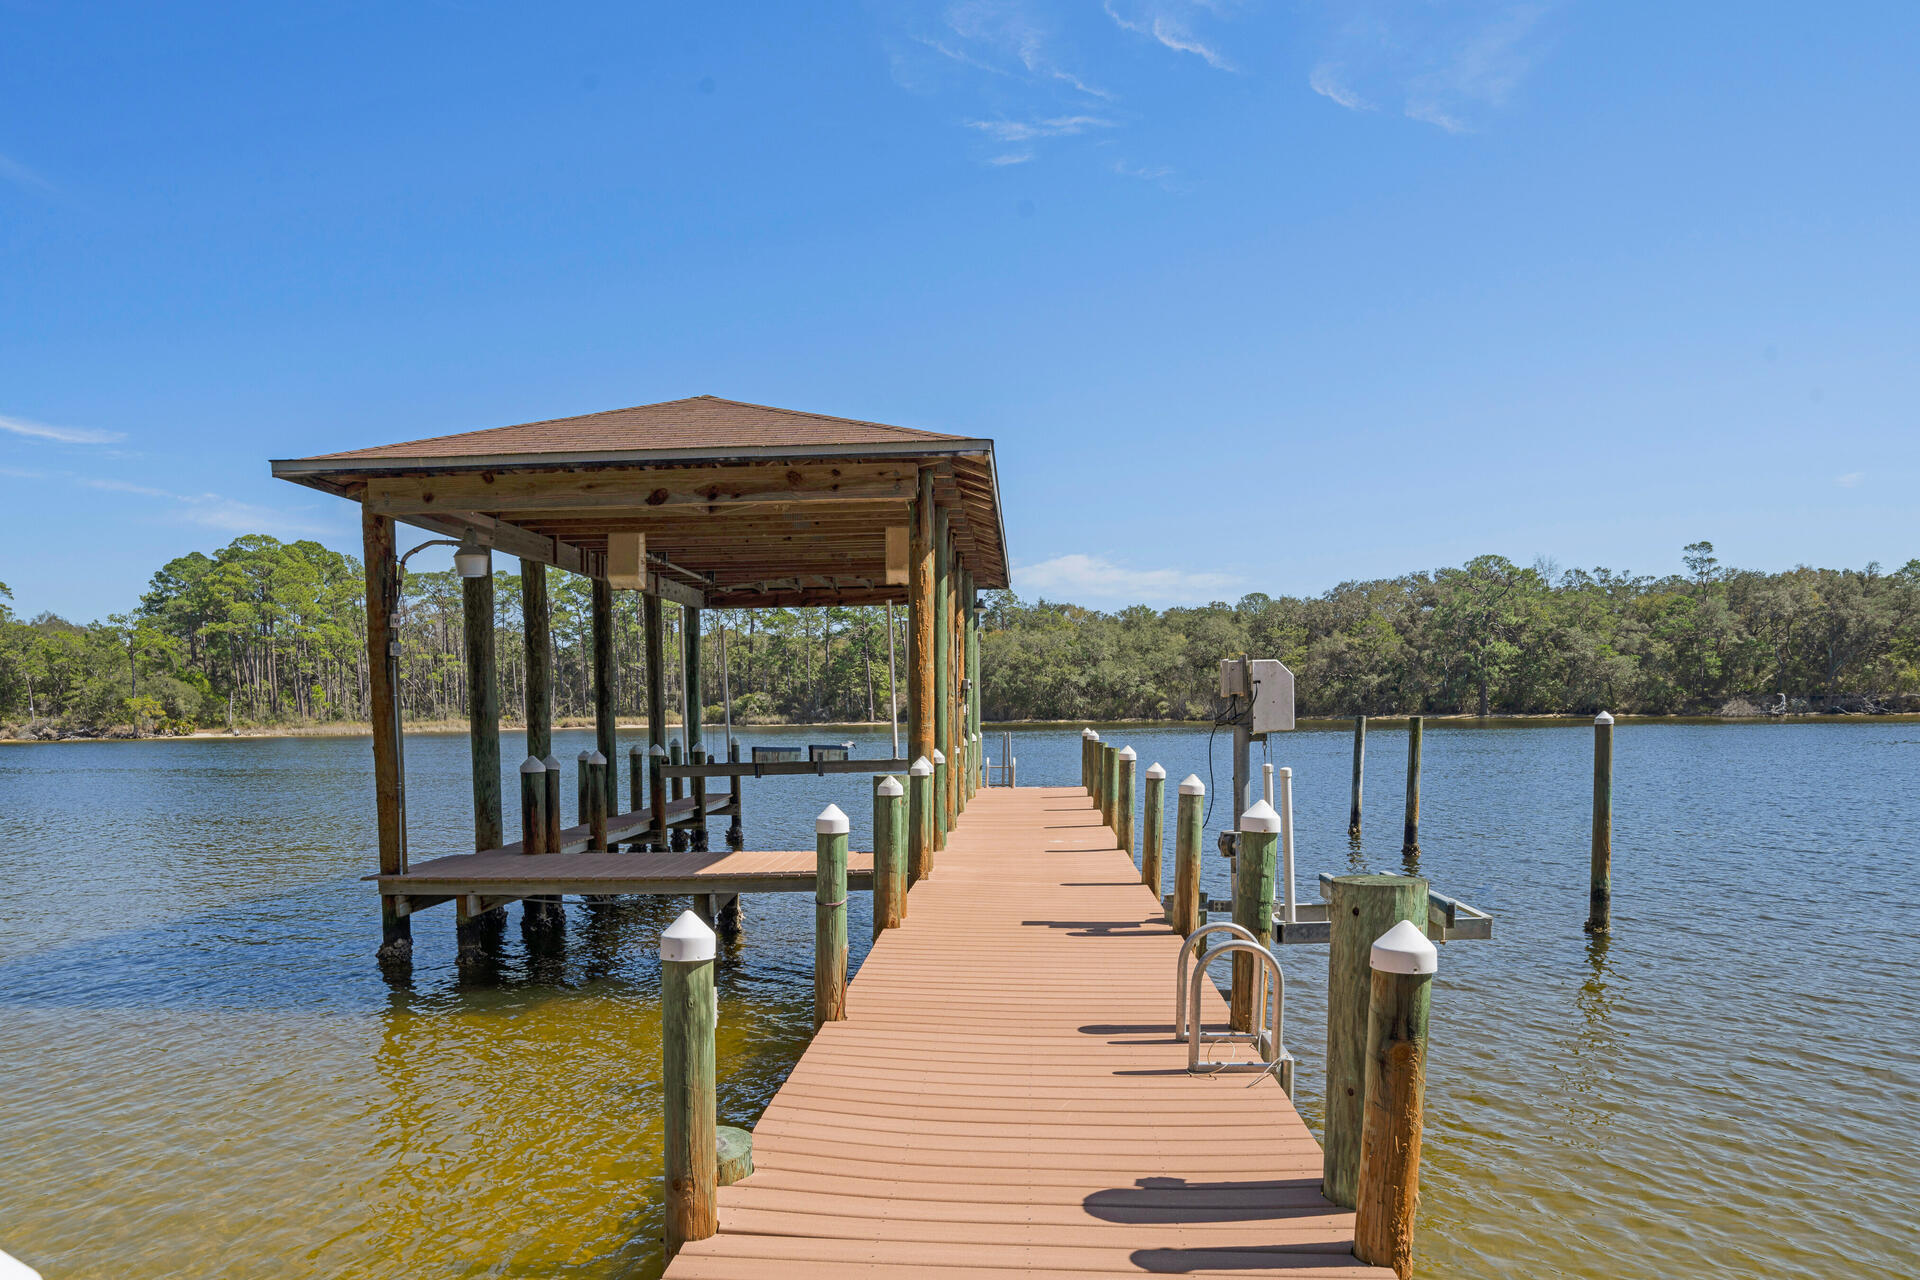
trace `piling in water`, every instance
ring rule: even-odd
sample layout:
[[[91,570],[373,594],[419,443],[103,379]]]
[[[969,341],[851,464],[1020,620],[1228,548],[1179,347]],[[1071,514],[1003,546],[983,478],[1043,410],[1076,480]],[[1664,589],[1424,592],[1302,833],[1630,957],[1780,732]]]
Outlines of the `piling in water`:
[[[609,814],[606,781],[608,767],[606,758],[596,750],[589,756],[586,771],[589,812],[587,818],[590,835],[590,846],[594,851],[605,852],[609,850],[608,835]]]
[[[714,978],[715,934],[693,911],[687,910],[661,935],[662,1037],[665,1147],[666,1253],[670,1260],[686,1242],[708,1238],[717,1232],[717,1162],[715,1033],[717,1009]]]
[[[1349,832],[1350,838],[1361,835],[1362,821],[1362,802],[1367,716],[1355,716],[1351,784]]]
[[[1417,856],[1419,852],[1418,833],[1420,813],[1420,781],[1423,728],[1423,717],[1415,715],[1409,718],[1409,746],[1403,839],[1403,855]]]
[[[1604,710],[1596,716],[1594,723],[1594,753],[1591,827],[1589,915],[1584,927],[1589,933],[1604,933],[1610,929],[1611,861],[1611,794],[1614,718]]]
[[[816,818],[816,857],[815,978],[814,1022],[816,1030],[827,1022],[845,1020],[845,996],[848,949],[847,912],[847,860],[849,820],[837,806],[831,805]]]

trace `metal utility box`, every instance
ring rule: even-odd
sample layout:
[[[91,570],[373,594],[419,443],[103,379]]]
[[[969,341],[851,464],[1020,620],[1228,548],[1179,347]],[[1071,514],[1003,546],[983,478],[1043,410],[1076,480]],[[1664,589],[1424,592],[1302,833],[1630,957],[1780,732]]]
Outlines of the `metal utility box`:
[[[1282,662],[1272,659],[1227,659],[1220,663],[1220,693],[1222,697],[1236,696],[1248,701],[1249,719],[1246,728],[1255,737],[1272,732],[1292,731],[1295,727],[1294,675]]]

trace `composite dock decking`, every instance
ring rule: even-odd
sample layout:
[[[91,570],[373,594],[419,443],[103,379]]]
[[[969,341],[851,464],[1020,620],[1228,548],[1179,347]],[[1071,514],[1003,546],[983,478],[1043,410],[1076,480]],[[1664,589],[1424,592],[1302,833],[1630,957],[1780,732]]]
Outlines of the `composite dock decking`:
[[[816,884],[817,851],[607,852],[570,852],[530,856],[519,853],[517,845],[506,849],[447,856],[420,863],[401,874],[372,876],[384,893],[434,897],[473,894],[491,897],[522,897],[573,894],[734,894],[746,892],[814,892]],[[848,852],[849,888],[871,889],[871,851]]]
[[[1171,1035],[1177,937],[1161,922],[1159,906],[1080,789],[981,789],[910,899],[906,923],[877,941],[848,990],[848,1018],[820,1030],[754,1128],[752,1176],[719,1192],[719,1235],[686,1245],[665,1273],[672,1280],[824,1280],[913,1275],[955,1280],[1001,1275],[1075,1280],[1160,1273],[1388,1279],[1393,1273],[1352,1258],[1353,1217],[1320,1196],[1320,1149],[1275,1080],[1243,1074],[1188,1076],[1186,1047]],[[1201,1013],[1210,1026],[1225,1023],[1225,1002],[1205,983]]]

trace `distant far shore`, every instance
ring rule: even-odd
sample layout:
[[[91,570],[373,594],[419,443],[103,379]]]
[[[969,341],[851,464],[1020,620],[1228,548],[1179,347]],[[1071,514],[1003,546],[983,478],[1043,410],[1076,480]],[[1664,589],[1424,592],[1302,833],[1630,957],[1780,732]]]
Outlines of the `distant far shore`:
[[[0,736],[0,746],[55,742],[132,741],[147,742],[245,738],[370,737],[371,725],[364,721],[329,721],[197,730],[184,734],[135,733],[123,727],[104,731],[60,731],[41,736]],[[1874,713],[1833,711],[1748,715],[1616,715],[1617,723],[1732,725],[1764,723],[1920,723],[1920,713]],[[1594,717],[1586,714],[1535,714],[1480,717],[1466,714],[1423,715],[1428,726],[1462,728],[1568,727],[1590,725]],[[988,721],[985,727],[988,733],[1010,730],[1104,728],[1211,728],[1205,720],[1084,720]],[[840,721],[811,723],[735,721],[735,731],[780,731],[885,730],[886,721]],[[464,734],[469,730],[466,719],[407,721],[408,734]],[[1349,730],[1354,717],[1300,717],[1296,728],[1304,730]],[[1408,715],[1368,715],[1369,725],[1405,728]],[[586,717],[564,717],[553,722],[556,729],[592,729],[594,722]],[[645,730],[646,720],[624,716],[617,721],[618,730]],[[708,741],[723,734],[723,722],[714,721],[703,724]],[[503,732],[524,732],[523,723],[502,721]],[[668,728],[678,731],[681,721],[670,718]]]

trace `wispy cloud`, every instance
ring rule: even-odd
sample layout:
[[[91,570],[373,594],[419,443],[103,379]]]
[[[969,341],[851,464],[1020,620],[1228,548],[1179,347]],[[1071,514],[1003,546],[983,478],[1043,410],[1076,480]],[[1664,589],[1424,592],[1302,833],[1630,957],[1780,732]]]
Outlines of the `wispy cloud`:
[[[56,479],[101,492],[155,500],[166,504],[162,519],[233,533],[265,533],[291,538],[340,534],[341,529],[284,509],[244,502],[214,492],[184,493],[112,477],[65,472],[51,474],[6,468],[0,470],[0,475],[39,480]]]
[[[1152,39],[1169,49],[1198,56],[1210,66],[1223,71],[1238,70],[1223,54],[1194,35],[1184,17],[1171,7],[1150,6],[1128,14],[1122,13],[1112,0],[1103,0],[1103,10],[1111,20],[1123,29]]]
[[[24,437],[63,444],[107,444],[124,440],[127,436],[122,432],[51,425],[0,414],[0,430]]]
[[[1024,121],[1003,119],[993,120],[968,120],[968,127],[980,130],[1000,142],[1021,142],[1040,138],[1077,135],[1090,129],[1111,127],[1110,121],[1096,117],[1083,115]]]
[[[56,190],[53,184],[31,169],[6,155],[0,154],[0,178],[26,189],[45,194],[53,194]]]
[[[1340,68],[1333,64],[1322,64],[1312,70],[1308,82],[1313,91],[1350,110],[1362,111],[1373,110],[1373,104],[1362,98],[1342,82]]]
[[[1234,596],[1241,590],[1242,582],[1229,574],[1173,568],[1144,569],[1120,565],[1101,557],[1075,553],[1058,556],[1013,570],[1014,587],[1022,594],[1081,604],[1159,604],[1200,603]]]
[[[1507,106],[1550,47],[1545,21],[1562,0],[1463,0],[1446,6],[1407,3],[1403,0],[1361,0],[1357,3],[1323,1],[1322,7],[1332,20],[1321,57],[1307,77],[1311,90],[1351,110],[1370,110],[1377,102],[1399,100],[1404,117],[1456,134],[1475,132],[1478,119]]]
[[[989,159],[988,163],[995,166],[1008,166],[1017,165],[1029,162],[1034,159],[1034,152],[1028,152],[1008,153],[994,156]]]
[[[1855,471],[1834,477],[1834,484],[1839,487],[1848,488],[1857,487],[1864,478],[1864,473]]]

